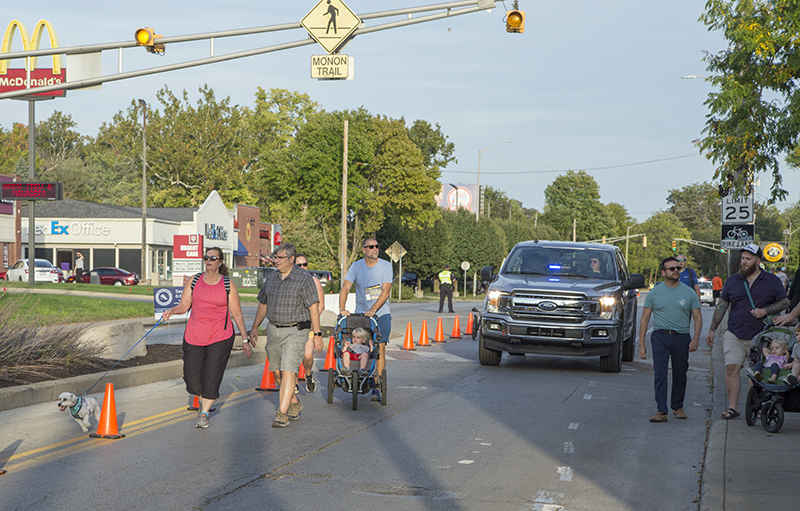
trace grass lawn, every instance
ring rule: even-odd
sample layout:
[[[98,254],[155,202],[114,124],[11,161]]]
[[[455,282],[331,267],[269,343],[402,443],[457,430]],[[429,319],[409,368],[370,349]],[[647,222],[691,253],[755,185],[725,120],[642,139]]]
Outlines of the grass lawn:
[[[41,318],[43,324],[53,324],[90,322],[145,317],[154,317],[154,307],[152,303],[131,301],[113,300],[103,298],[86,296],[39,294],[21,294],[1,293],[0,298],[0,309],[7,309],[12,319],[28,317],[34,315]]]

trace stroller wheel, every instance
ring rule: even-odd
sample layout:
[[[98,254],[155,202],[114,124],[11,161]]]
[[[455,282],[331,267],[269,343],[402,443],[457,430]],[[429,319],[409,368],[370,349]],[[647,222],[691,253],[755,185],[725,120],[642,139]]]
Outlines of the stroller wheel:
[[[335,384],[335,370],[331,368],[328,372],[328,378],[327,397],[327,401],[329,404],[333,402],[333,392]]]
[[[779,403],[774,403],[770,402],[765,405],[762,411],[761,417],[762,425],[766,431],[773,433],[777,433],[782,427],[784,420],[784,413],[783,406]]]
[[[381,405],[385,406],[387,403],[387,376],[386,369],[382,370],[380,383],[381,397]]]
[[[760,400],[758,388],[755,386],[751,386],[746,397],[745,418],[746,424],[749,426],[753,426],[756,424],[760,407]]]
[[[353,410],[357,410],[358,400],[358,396],[360,388],[359,381],[359,375],[358,371],[352,371],[352,397],[353,395],[352,408]]]

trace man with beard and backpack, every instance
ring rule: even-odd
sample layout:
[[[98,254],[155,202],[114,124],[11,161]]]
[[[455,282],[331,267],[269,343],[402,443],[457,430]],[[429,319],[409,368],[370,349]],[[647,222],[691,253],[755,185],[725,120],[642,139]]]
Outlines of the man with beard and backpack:
[[[731,307],[728,322],[728,328],[723,337],[723,350],[726,367],[726,387],[730,407],[721,415],[725,419],[732,419],[739,416],[738,403],[741,386],[740,371],[747,362],[752,338],[772,322],[768,317],[776,314],[786,309],[790,303],[779,278],[761,269],[762,249],[754,244],[749,244],[742,250],[739,272],[730,276],[725,283],[716,306],[707,337],[707,344],[713,347],[715,331],[721,322],[729,306]]]

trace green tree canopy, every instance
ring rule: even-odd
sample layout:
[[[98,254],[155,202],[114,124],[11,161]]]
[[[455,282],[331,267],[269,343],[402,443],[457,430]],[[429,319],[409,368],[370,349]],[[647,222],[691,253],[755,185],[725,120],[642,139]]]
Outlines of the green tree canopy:
[[[600,201],[600,194],[599,187],[594,179],[584,171],[570,171],[558,177],[545,189],[545,203],[543,219],[545,223],[555,229],[563,239],[572,239],[573,219],[576,220],[577,241],[599,239],[610,234],[614,226],[614,220],[609,218],[607,209]]]

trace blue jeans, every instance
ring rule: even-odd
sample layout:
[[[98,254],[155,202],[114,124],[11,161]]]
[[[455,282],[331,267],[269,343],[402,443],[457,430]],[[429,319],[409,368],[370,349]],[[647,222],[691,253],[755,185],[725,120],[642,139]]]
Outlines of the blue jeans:
[[[391,330],[391,313],[376,317],[381,335],[380,343],[388,343]]]
[[[690,334],[671,334],[662,330],[654,330],[651,336],[651,344],[653,356],[655,398],[658,412],[666,414],[668,412],[667,405],[667,385],[670,357],[672,361],[672,377],[671,410],[682,409],[686,391],[689,353],[689,346],[691,339]]]

